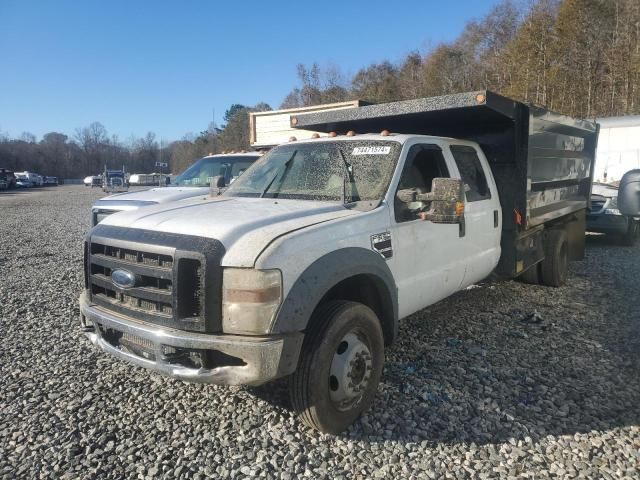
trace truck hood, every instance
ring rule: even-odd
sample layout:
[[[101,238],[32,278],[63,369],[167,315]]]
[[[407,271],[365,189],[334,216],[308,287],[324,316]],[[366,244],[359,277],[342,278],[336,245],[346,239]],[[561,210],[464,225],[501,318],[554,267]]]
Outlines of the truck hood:
[[[131,211],[125,211],[111,215],[100,224],[205,237],[219,240],[224,246],[226,251],[223,261],[224,266],[252,267],[260,253],[275,239],[290,232],[316,224],[351,215],[358,215],[358,211],[346,209],[340,203],[312,201],[231,197],[221,197],[213,198],[200,196],[167,205],[154,205]]]
[[[95,207],[114,208],[118,208],[119,204],[123,206],[137,202],[164,203],[185,199],[185,198],[208,195],[209,191],[209,187],[161,187],[145,190],[114,194],[98,200],[94,205]]]

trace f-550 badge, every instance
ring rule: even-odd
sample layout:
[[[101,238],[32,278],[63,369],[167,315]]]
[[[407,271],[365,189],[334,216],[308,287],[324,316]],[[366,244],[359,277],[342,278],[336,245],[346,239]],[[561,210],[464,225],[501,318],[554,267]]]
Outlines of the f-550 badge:
[[[389,232],[380,233],[371,235],[371,245],[373,250],[377,252],[386,259],[391,258],[393,254],[392,248],[391,233]]]

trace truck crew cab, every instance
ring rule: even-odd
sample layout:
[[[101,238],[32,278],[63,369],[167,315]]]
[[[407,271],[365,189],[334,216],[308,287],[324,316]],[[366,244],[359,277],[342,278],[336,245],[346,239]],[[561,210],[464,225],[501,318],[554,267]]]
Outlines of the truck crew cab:
[[[291,402],[305,424],[325,432],[341,432],[371,405],[382,373],[385,347],[394,343],[399,320],[494,273],[507,278],[525,276],[527,281],[560,287],[567,279],[567,261],[584,255],[585,214],[589,198],[597,124],[564,117],[484,91],[295,116],[291,126],[329,133],[327,138],[293,141],[270,150],[224,193],[112,215],[91,230],[85,242],[85,289],[80,301],[82,327],[93,345],[131,363],[189,381],[256,385],[289,375]]]

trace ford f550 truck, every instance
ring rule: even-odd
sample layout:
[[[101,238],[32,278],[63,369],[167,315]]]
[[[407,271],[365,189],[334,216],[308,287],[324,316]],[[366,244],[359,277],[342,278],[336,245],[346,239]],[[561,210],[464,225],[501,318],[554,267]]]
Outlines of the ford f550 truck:
[[[296,127],[328,133],[328,137],[289,142],[271,150],[223,193],[111,215],[91,230],[85,241],[85,291],[80,300],[82,328],[93,344],[118,358],[174,377],[195,382],[256,385],[289,375],[291,402],[305,424],[325,432],[341,432],[371,405],[382,373],[386,347],[393,343],[401,319],[495,273],[506,278],[525,276],[527,281],[560,287],[567,279],[567,263],[584,255],[585,213],[588,207],[594,154],[598,132],[596,123],[571,119],[483,91],[296,116],[290,122]]]

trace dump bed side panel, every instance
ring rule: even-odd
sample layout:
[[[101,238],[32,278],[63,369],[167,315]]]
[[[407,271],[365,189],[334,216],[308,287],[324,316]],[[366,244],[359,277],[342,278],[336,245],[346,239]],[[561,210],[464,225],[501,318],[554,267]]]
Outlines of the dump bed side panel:
[[[589,201],[595,154],[595,146],[597,139],[597,129],[594,124],[573,119],[537,108],[530,108],[529,134],[528,149],[527,225],[533,227],[587,208]]]

